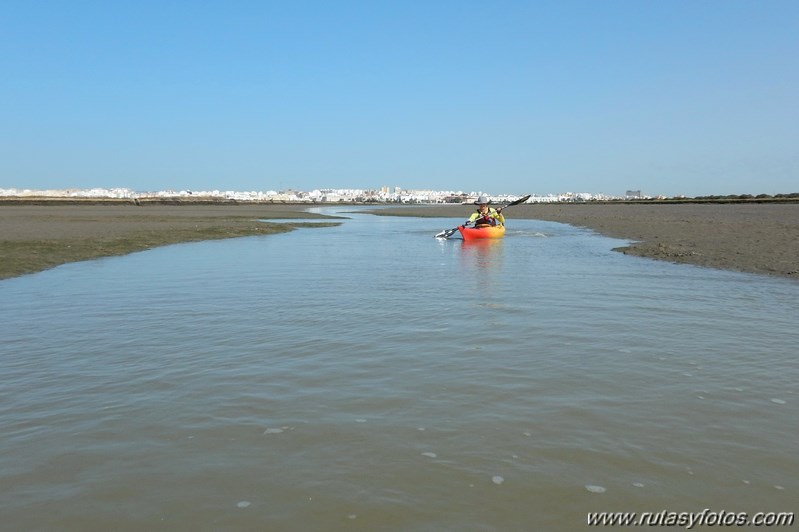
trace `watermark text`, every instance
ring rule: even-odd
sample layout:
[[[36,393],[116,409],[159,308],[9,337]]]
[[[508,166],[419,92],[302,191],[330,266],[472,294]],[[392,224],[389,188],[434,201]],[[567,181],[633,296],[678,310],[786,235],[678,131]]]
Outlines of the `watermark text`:
[[[681,527],[690,530],[698,526],[753,526],[757,527],[792,526],[795,521],[794,512],[760,512],[752,514],[745,512],[715,511],[705,509],[699,512],[679,512],[664,510],[657,512],[590,512],[587,516],[588,526],[668,526]]]

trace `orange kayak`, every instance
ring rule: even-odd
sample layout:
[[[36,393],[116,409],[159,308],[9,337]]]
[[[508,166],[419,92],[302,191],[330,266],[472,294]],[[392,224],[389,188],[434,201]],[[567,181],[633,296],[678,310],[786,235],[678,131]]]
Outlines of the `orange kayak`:
[[[458,226],[458,229],[465,241],[474,239],[497,238],[502,238],[505,233],[505,228],[502,224],[497,226],[471,227]]]

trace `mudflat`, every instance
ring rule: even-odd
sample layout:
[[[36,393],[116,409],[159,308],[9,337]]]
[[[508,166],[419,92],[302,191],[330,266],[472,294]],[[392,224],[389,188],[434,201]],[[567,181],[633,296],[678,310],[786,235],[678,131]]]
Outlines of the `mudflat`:
[[[508,226],[512,227],[513,219],[536,219],[564,223],[591,229],[607,236],[630,240],[632,244],[616,249],[623,253],[680,263],[799,279],[799,204],[795,203],[664,204],[613,203],[579,204],[558,203],[554,204],[524,204],[510,208],[505,212]],[[467,205],[455,206],[434,206],[402,207],[384,209],[374,212],[382,215],[461,217],[465,220],[475,207]]]
[[[54,203],[37,205],[0,205],[0,279],[36,272],[65,263],[133,252],[174,243],[265,234],[288,231],[300,226],[337,224],[330,217],[308,213],[305,205],[263,204],[212,205],[157,205],[137,206],[132,204],[66,205]],[[512,207],[505,213],[511,228],[514,218],[547,220],[585,227],[606,235],[632,241],[630,245],[618,248],[620,252],[674,262],[799,279],[799,204],[690,204],[525,204]],[[474,207],[467,205],[424,205],[388,207],[371,211],[379,215],[467,218]],[[320,223],[306,222],[269,223],[260,220],[320,218]]]
[[[45,202],[37,205],[12,204],[0,206],[0,279],[36,272],[66,263],[134,252],[159,246],[184,242],[268,234],[289,231],[301,226],[336,225],[329,217],[305,212],[303,206],[275,204],[202,205],[155,205],[139,206],[132,204],[62,204],[58,202]],[[293,222],[289,220],[319,218],[320,222]],[[289,219],[288,223],[272,223],[260,220]]]

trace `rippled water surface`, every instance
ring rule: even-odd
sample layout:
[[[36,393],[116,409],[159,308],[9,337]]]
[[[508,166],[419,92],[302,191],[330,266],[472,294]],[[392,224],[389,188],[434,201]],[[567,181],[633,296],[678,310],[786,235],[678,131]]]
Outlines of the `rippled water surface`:
[[[553,222],[511,220],[505,240],[472,244],[430,238],[461,220],[409,219],[354,214],[339,227],[300,230],[287,234],[172,246],[121,257],[74,264],[0,283],[0,513],[4,530],[572,530],[584,528],[588,511],[795,511],[799,493],[799,365],[797,358],[799,285],[791,281],[656,262],[610,251],[623,243]]]

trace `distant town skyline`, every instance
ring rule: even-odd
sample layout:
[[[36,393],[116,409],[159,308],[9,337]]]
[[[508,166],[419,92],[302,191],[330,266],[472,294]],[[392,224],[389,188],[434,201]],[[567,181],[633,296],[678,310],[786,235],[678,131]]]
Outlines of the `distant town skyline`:
[[[492,194],[481,191],[444,191],[425,189],[406,189],[384,186],[379,189],[353,189],[327,188],[304,191],[291,189],[281,190],[250,190],[246,191],[224,190],[187,190],[134,191],[128,188],[54,189],[42,190],[32,189],[0,188],[0,199],[12,198],[97,199],[179,199],[183,200],[204,199],[267,202],[335,202],[434,203],[472,203],[480,196],[487,195],[492,202],[498,203],[515,201],[523,195],[529,195],[528,203],[539,203],[618,200],[709,199],[713,198],[743,200],[790,199],[799,197],[799,192],[751,195],[710,195],[690,197],[684,195],[669,197],[659,195],[653,196],[638,190],[628,190],[622,195],[580,192],[566,192],[543,194],[533,192],[528,194]]]
[[[357,202],[367,201],[425,203],[445,203],[465,201],[470,202],[482,195],[487,195],[493,201],[514,201],[522,195],[506,194],[488,194],[483,191],[443,191],[424,189],[406,189],[385,186],[378,189],[357,189],[325,188],[308,191],[289,189],[279,191],[273,190],[250,190],[246,191],[224,190],[187,190],[134,191],[128,188],[50,189],[45,190],[35,189],[0,188],[0,198],[94,198],[117,199],[168,198],[206,198],[229,199],[245,201],[332,202],[342,201]],[[556,194],[531,194],[530,202],[550,202],[601,199],[617,199],[625,197],[601,194],[564,192]],[[643,197],[640,191],[627,191],[627,198],[631,193],[637,198]]]
[[[799,181],[799,39],[799,1],[638,2],[634,0],[535,2],[300,2],[106,3],[22,2],[14,0],[3,5],[3,38],[0,43],[0,188],[60,189],[127,186],[132,189],[313,190],[330,185],[361,190],[396,183],[408,189],[481,190],[494,193],[581,191],[617,194],[637,188],[651,195],[770,194],[794,192]]]

